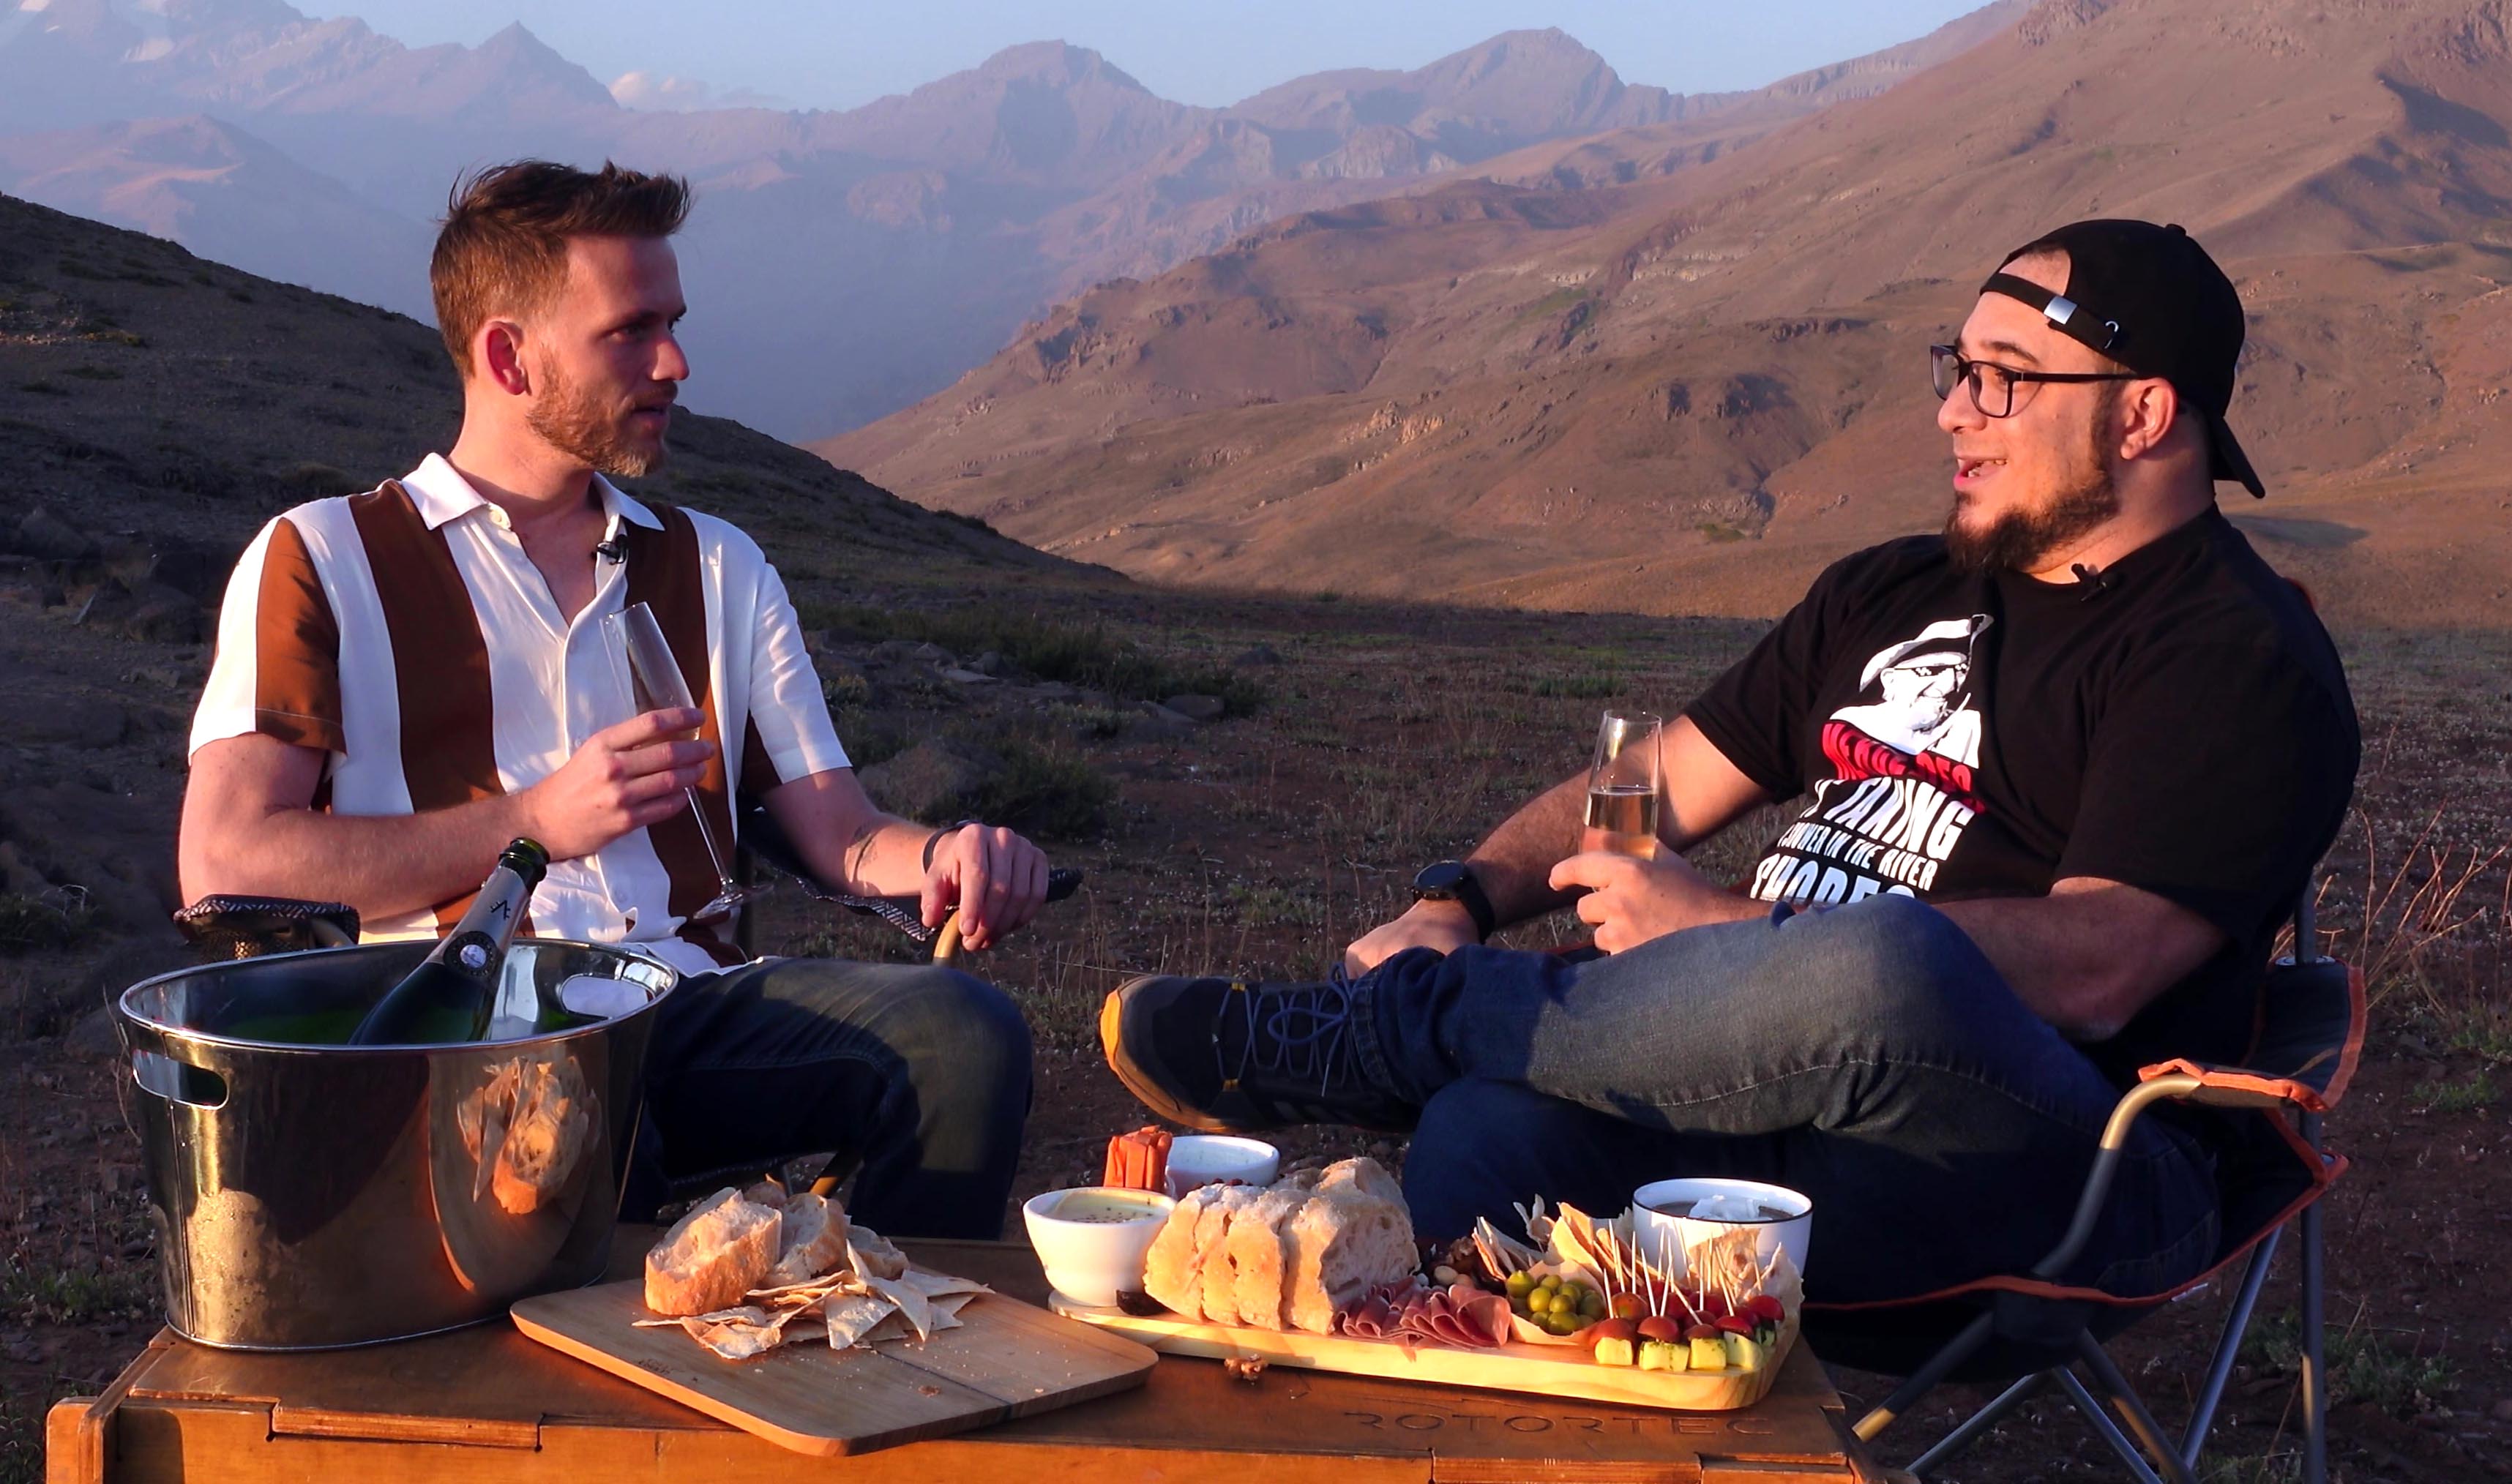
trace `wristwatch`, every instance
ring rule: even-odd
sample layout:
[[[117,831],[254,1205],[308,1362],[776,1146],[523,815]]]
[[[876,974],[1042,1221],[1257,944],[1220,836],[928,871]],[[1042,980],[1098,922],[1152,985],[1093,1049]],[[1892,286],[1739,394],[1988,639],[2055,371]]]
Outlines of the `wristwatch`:
[[[1413,880],[1412,889],[1415,900],[1455,901],[1467,910],[1475,926],[1477,941],[1487,940],[1496,927],[1496,916],[1488,898],[1469,866],[1455,859],[1434,863],[1423,869]]]

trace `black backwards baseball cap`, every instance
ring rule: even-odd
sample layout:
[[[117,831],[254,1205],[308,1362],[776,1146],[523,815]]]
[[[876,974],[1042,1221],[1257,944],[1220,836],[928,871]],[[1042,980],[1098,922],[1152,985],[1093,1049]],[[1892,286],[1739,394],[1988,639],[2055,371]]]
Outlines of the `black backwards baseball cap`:
[[[1980,291],[2012,296],[2044,315],[2051,327],[2139,373],[2167,380],[2207,418],[2213,478],[2238,482],[2255,496],[2264,496],[2264,487],[2225,422],[2246,330],[2244,311],[2232,282],[2182,227],[2130,219],[2087,219],[2063,226],[2008,254]],[[2025,254],[2064,252],[2070,263],[2066,288],[2060,294],[2002,269]]]

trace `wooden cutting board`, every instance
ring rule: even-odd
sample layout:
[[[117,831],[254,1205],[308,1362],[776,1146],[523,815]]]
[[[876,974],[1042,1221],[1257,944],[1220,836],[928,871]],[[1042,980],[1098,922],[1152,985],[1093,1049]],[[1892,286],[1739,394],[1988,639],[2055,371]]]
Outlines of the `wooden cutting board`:
[[[1165,1353],[1222,1358],[1244,1357],[1284,1365],[1625,1405],[1695,1411],[1727,1411],[1752,1406],[1768,1393],[1797,1336],[1797,1319],[1792,1312],[1761,1368],[1753,1372],[1669,1373],[1597,1364],[1585,1347],[1511,1343],[1492,1350],[1404,1346],[1396,1342],[1210,1324],[1167,1314],[1141,1318],[1115,1308],[1086,1308],[1054,1293],[1049,1302],[1057,1313],[1141,1341]]]
[[[530,1298],[512,1307],[513,1321],[527,1337],[790,1449],[818,1457],[853,1454],[944,1435],[1064,1406],[1140,1385],[1158,1360],[1153,1350],[1124,1337],[1056,1316],[1000,1294],[981,1295],[961,1310],[962,1324],[920,1345],[911,1340],[834,1351],[815,1322],[800,1338],[750,1361],[727,1361],[711,1354],[680,1328],[638,1329],[633,1321],[653,1317],[644,1305],[642,1281],[626,1281]]]

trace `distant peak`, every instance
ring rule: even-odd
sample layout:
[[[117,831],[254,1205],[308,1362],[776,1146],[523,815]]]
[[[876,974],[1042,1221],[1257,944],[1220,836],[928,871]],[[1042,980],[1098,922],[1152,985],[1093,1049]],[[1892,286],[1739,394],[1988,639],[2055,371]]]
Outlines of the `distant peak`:
[[[1060,40],[1046,40],[1008,46],[990,57],[975,69],[978,75],[997,78],[1033,77],[1069,84],[1097,79],[1130,91],[1149,92],[1136,80],[1108,61],[1100,53]]]
[[[519,20],[510,23],[485,40],[478,49],[483,52],[508,52],[554,56],[559,55]]]
[[[1524,69],[1554,76],[1565,70],[1598,71],[1612,76],[1613,70],[1602,56],[1557,27],[1506,31],[1428,64],[1414,75],[1444,75],[1472,80],[1513,75]]]
[[[1594,55],[1592,51],[1560,27],[1515,29],[1499,33],[1481,44],[1482,48],[1504,45],[1534,47]]]

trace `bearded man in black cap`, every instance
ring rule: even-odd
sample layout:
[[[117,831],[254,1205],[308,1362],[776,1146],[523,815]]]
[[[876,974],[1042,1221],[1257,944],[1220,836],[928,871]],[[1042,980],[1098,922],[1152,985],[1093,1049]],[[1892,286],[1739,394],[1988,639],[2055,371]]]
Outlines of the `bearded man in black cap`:
[[[1814,1198],[1808,1294],[1835,1302],[1892,1300],[2031,1267],[2058,1243],[2119,1091],[2158,1060],[2235,1061],[2246,1051],[2271,941],[2342,818],[2359,758],[2356,717],[2336,653],[2306,604],[2215,509],[2217,480],[2262,488],[2225,422],[2245,324],[2234,286],[2180,228],[2107,219],[2071,224],[2010,254],[1931,369],[1952,459],[1953,507],[1942,534],[1897,540],[1838,561],[1763,640],[1668,728],[1655,858],[1567,852],[1580,836],[1585,777],[1574,777],[1520,809],[1466,860],[1426,868],[1413,909],[1350,946],[1345,974],[1318,986],[1154,977],[1123,985],[1102,1009],[1102,1042],[1122,1080],[1163,1116],[1216,1131],[1321,1120],[1416,1131],[1403,1177],[1418,1231],[1447,1237],[1538,1192],[1608,1212],[1658,1177],[1725,1175],[1778,1182]],[[2201,1120],[2139,1119],[2109,1208],[2067,1281],[2130,1295],[2159,1292],[2209,1266],[2218,1237],[2213,1138]],[[1707,882],[1678,855],[1764,802],[1810,797],[1737,895]],[[1483,947],[1493,929],[1574,904],[1602,953],[1583,957]]]

